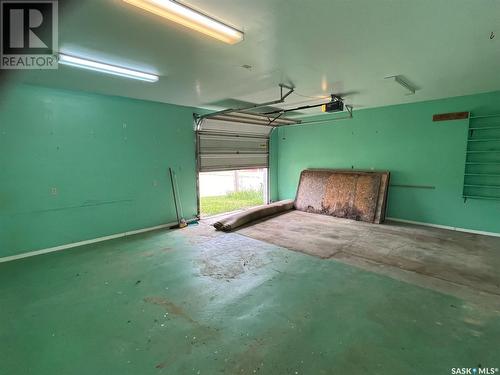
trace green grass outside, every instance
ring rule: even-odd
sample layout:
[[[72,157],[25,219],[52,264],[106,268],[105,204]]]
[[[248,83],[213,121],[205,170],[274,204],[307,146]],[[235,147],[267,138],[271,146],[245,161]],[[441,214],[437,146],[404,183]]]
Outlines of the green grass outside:
[[[222,213],[233,211],[244,208],[263,204],[263,191],[246,190],[248,191],[232,192],[222,196],[200,197],[201,209],[201,214],[204,216],[210,216]]]

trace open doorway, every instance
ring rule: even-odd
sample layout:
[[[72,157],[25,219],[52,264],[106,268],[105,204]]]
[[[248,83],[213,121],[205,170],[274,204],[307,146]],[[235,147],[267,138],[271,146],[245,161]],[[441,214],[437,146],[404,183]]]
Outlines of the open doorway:
[[[200,211],[202,218],[249,208],[267,203],[267,168],[260,168],[258,169],[247,169],[227,171],[221,171],[203,172],[199,173]]]

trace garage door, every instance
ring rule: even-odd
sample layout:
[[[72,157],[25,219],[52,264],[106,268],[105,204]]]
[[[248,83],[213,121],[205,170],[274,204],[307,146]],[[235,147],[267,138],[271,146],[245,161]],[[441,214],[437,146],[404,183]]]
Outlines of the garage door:
[[[231,170],[262,168],[268,168],[269,150],[269,135],[272,128],[273,127],[237,121],[233,118],[229,120],[215,119],[204,119],[201,124],[197,133],[198,168],[200,172]]]

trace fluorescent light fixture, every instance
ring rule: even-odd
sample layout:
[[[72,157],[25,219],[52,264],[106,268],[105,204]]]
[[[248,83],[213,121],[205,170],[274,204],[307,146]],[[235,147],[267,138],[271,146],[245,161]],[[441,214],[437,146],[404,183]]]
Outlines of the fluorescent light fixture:
[[[417,87],[416,87],[407,81],[404,76],[400,75],[395,75],[393,76],[389,76],[384,78],[387,79],[392,79],[397,83],[404,88],[410,92],[406,95],[413,95],[417,92]]]
[[[138,71],[127,68],[120,67],[104,63],[64,54],[59,54],[59,64],[71,66],[104,73],[148,82],[155,82],[159,80],[159,76],[152,74]]]
[[[235,44],[243,40],[244,33],[219,21],[175,1],[167,0],[123,0],[126,2],[140,8],[202,33],[229,44]]]

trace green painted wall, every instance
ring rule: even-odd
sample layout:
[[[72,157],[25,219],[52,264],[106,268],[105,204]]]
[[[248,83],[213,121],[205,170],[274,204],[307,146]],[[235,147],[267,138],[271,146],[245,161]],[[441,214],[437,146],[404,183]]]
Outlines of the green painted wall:
[[[168,170],[172,166],[177,174],[184,217],[193,217],[196,212],[195,167],[195,150],[191,108],[137,100],[21,85],[3,93],[0,105],[0,257],[21,253],[176,221]]]
[[[464,203],[462,195],[468,120],[440,122],[432,122],[432,114],[460,111],[471,111],[473,115],[500,114],[500,92],[492,93],[441,100],[354,111],[354,119],[334,121],[322,124],[294,126],[279,129],[277,178],[279,199],[294,198],[300,171],[307,168],[343,168],[388,170],[392,172],[392,183],[397,184],[436,186],[436,190],[430,190],[392,187],[389,192],[388,217],[500,233],[500,201],[470,200]]]

